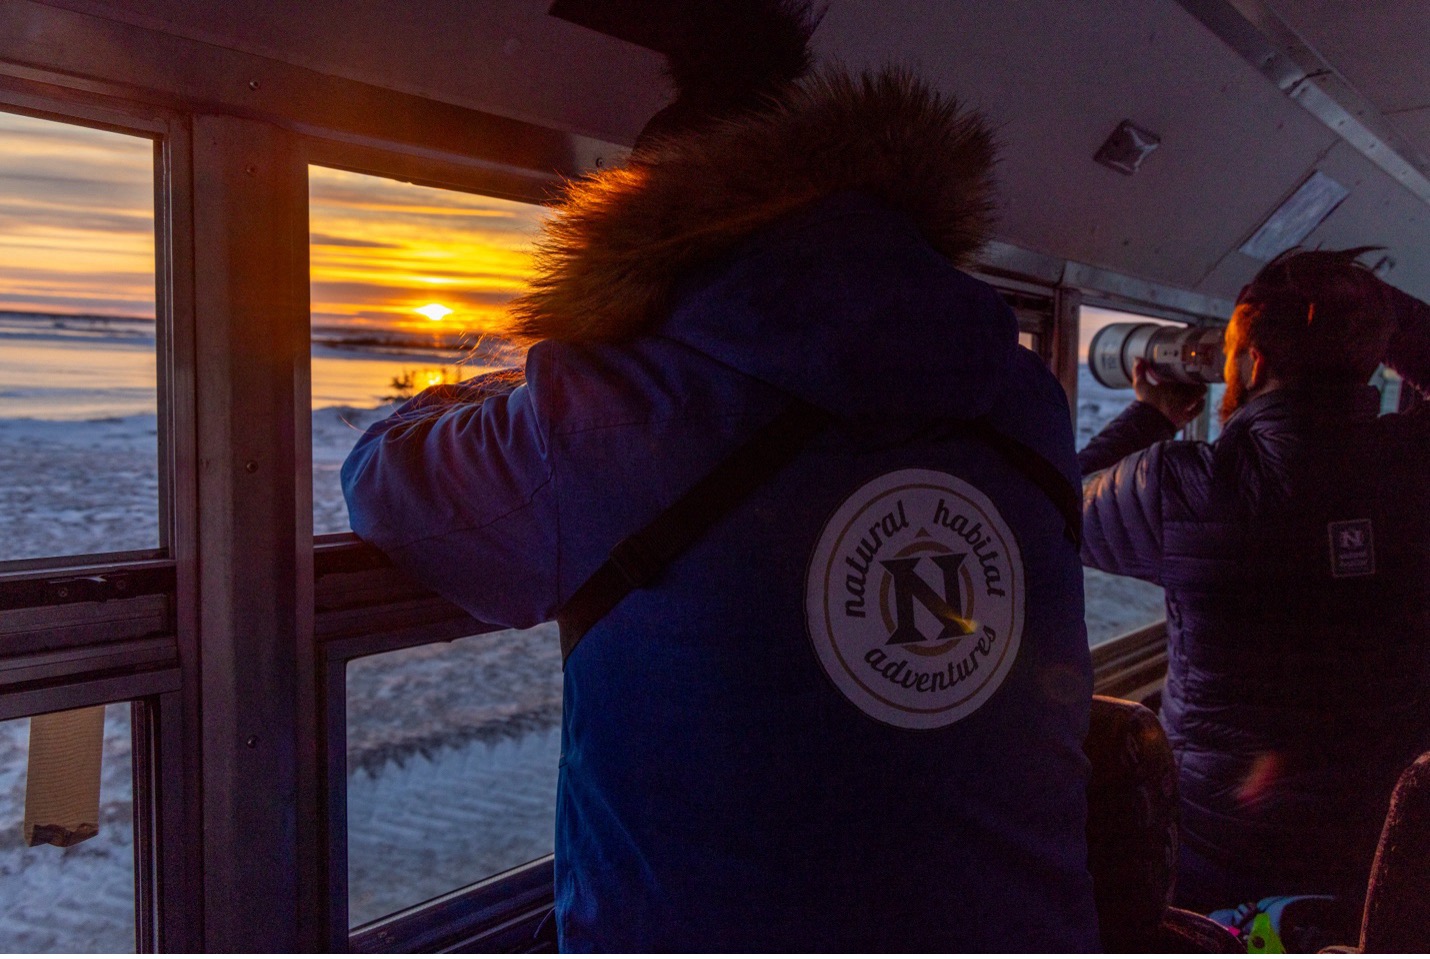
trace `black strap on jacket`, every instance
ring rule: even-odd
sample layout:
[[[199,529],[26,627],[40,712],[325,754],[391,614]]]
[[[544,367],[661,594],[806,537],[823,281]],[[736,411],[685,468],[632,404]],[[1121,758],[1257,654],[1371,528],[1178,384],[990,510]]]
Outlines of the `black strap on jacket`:
[[[650,583],[710,527],[777,472],[821,429],[830,417],[822,409],[797,401],[747,440],[648,525],[615,544],[605,562],[575,592],[557,615],[564,664],[584,634],[631,592]]]
[[[821,409],[798,400],[752,436],[646,526],[613,546],[606,561],[576,590],[558,614],[563,666],[585,634],[631,592],[652,582],[711,526],[784,467],[827,422],[830,416]],[[1067,537],[1080,550],[1082,521],[1081,494],[1049,461],[1029,447],[1002,434],[980,419],[949,424],[948,432],[967,434],[985,443],[1044,492],[1063,515]]]
[[[1081,550],[1083,529],[1082,498],[1081,487],[1070,482],[1062,472],[1047,459],[1030,447],[998,431],[982,420],[972,420],[959,423],[955,430],[966,432],[980,440],[997,452],[1012,466],[1040,488],[1062,515],[1065,535],[1076,549]]]

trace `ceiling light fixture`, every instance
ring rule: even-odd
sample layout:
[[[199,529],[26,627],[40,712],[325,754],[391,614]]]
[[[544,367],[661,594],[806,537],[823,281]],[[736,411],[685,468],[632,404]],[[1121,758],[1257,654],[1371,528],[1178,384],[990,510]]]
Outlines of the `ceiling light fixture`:
[[[1257,230],[1239,249],[1244,255],[1265,262],[1285,250],[1299,245],[1330,215],[1349,194],[1350,190],[1320,171],[1315,171],[1265,220]]]
[[[1151,132],[1134,124],[1128,120],[1123,120],[1094,155],[1094,161],[1126,175],[1133,175],[1145,160],[1160,144],[1160,138]]]

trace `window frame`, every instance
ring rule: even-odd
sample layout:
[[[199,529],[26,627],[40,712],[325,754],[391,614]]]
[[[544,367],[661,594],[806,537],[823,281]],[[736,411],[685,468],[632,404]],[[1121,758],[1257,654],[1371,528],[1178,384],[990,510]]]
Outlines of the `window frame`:
[[[169,186],[183,180],[187,130],[181,117],[163,108],[91,95],[0,72],[0,110],[63,124],[84,126],[148,139],[153,143],[158,501],[158,548],[92,554],[25,558],[0,562],[0,718],[10,719],[115,702],[132,703],[135,912],[136,949],[149,952],[185,938],[163,933],[158,922],[161,876],[172,882],[190,869],[182,844],[163,840],[184,830],[183,685],[182,648],[193,645],[192,625],[179,598],[193,571],[182,546],[188,531],[176,504],[186,500],[184,477],[193,475],[191,407],[174,390],[190,360],[185,285],[174,279],[186,273],[188,249],[175,223],[185,219],[183,201]],[[175,930],[188,925],[184,908],[167,909],[167,920]],[[158,813],[160,797],[174,797],[164,814]]]
[[[185,176],[181,158],[187,147],[187,131],[181,115],[152,105],[100,97],[5,74],[0,63],[0,111],[71,126],[78,126],[150,140],[153,145],[153,203],[155,238],[156,409],[158,470],[158,546],[151,548],[0,560],[0,577],[66,568],[173,559],[173,544],[181,537],[176,527],[177,477],[189,464],[191,449],[182,441],[191,425],[185,404],[171,402],[172,388],[190,357],[190,326],[187,322],[184,283],[175,281],[186,270],[188,249],[177,225],[187,213],[169,185]]]
[[[549,889],[550,855],[477,882],[354,929],[348,927],[348,860],[346,802],[347,749],[346,672],[349,661],[386,652],[463,638],[504,628],[482,623],[400,574],[383,554],[349,532],[314,536],[314,636],[318,654],[323,732],[323,793],[325,811],[329,942],[343,942],[354,951],[422,951],[434,939],[429,923],[443,930],[436,938],[472,944],[485,936],[472,930],[491,926],[509,936],[524,918],[538,922],[552,904]],[[333,137],[307,136],[301,141],[304,166],[320,166],[436,188],[535,204],[549,203],[561,182],[559,177],[488,162],[459,163],[347,142]],[[531,892],[547,876],[545,899]],[[514,901],[506,902],[514,889],[524,890]]]
[[[433,595],[394,568],[384,554],[349,534],[325,534],[315,549],[315,631],[322,688],[324,797],[327,832],[329,939],[361,952],[357,939],[369,943],[372,951],[422,951],[427,937],[424,915],[448,928],[453,896],[468,904],[459,914],[470,919],[480,914],[507,924],[518,918],[504,913],[500,897],[510,885],[494,884],[490,876],[427,903],[414,903],[410,908],[355,929],[349,927],[347,800],[347,665],[353,660],[396,650],[450,641],[502,628],[475,621],[461,609]],[[543,868],[541,860],[500,875],[509,876]],[[524,899],[513,911],[521,911],[527,905]]]
[[[0,40],[0,105],[15,112],[149,136],[155,140],[156,259],[161,469],[159,550],[16,561],[0,566],[0,638],[26,655],[0,654],[0,710],[18,716],[127,699],[135,701],[136,944],[141,951],[347,949],[350,930],[328,919],[327,875],[325,826],[279,844],[280,876],[305,872],[296,889],[274,889],[271,870],[244,863],[238,848],[253,844],[222,803],[188,801],[203,794],[232,802],[243,784],[263,793],[297,795],[290,813],[320,805],[320,761],[245,779],[223,756],[247,728],[272,727],[304,757],[324,758],[315,629],[307,409],[306,162],[515,199],[544,199],[561,178],[624,153],[610,144],[340,79],[148,30],[35,4],[19,3],[6,10],[22,29]],[[243,457],[234,432],[269,384],[301,413],[273,464]],[[206,443],[208,473],[269,473],[280,478],[256,495],[199,496],[200,446]],[[274,328],[284,330],[287,354],[260,371],[268,383],[247,382],[233,355]],[[267,670],[273,688],[241,689],[222,666],[272,655],[275,646],[298,649],[290,669]],[[285,513],[281,500],[292,506],[291,521],[257,525],[271,533],[235,563],[225,557],[250,506]],[[279,575],[293,587],[257,630],[242,628],[244,596]],[[229,222],[257,216],[285,222],[266,246],[287,247],[272,271],[254,267],[262,257],[257,233]],[[268,296],[278,312],[263,329],[245,306],[224,300],[244,285]],[[420,615],[382,642],[416,646],[441,633]],[[251,90],[306,87],[328,95],[268,102],[255,113]],[[327,677],[358,647],[327,644],[320,651]],[[241,199],[248,177],[265,187],[253,211]],[[259,417],[271,440],[282,439],[284,417]],[[276,278],[300,261],[302,285]],[[219,143],[260,162],[230,162]],[[83,603],[66,594],[81,582],[87,592]],[[245,921],[244,898],[262,923]],[[290,378],[271,375],[287,361]],[[422,923],[404,912],[404,929]],[[228,105],[239,117],[217,116]]]
[[[1104,288],[1087,289],[1043,282],[998,263],[988,263],[976,274],[998,290],[1017,317],[1020,332],[1034,334],[1038,353],[1059,380],[1067,396],[1074,427],[1077,421],[1080,320],[1082,306],[1099,307],[1151,318],[1172,320],[1190,325],[1206,325],[1213,322],[1209,317],[1137,298],[1134,294],[1156,294],[1157,290],[1146,284],[1109,284],[1123,290],[1121,296]],[[1166,617],[1149,622],[1091,646],[1096,693],[1140,701],[1149,700],[1159,694],[1166,669]],[[1190,439],[1204,438],[1208,411],[1204,411],[1184,435]]]

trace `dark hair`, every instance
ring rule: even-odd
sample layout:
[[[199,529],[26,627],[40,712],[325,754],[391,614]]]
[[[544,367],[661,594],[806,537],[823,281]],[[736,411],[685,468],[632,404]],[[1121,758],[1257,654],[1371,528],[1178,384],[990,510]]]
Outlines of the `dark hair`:
[[[648,122],[636,141],[637,150],[662,137],[678,135],[718,119],[757,109],[779,96],[786,87],[806,74],[813,65],[808,43],[824,14],[824,7],[816,11],[809,0],[688,0],[666,7],[664,50],[667,60],[666,72],[676,88],[677,98]]]
[[[1258,349],[1270,374],[1289,384],[1314,381],[1366,382],[1381,361],[1394,326],[1393,308],[1383,283],[1357,258],[1378,247],[1361,247],[1344,250],[1287,250],[1268,263],[1240,293],[1237,309],[1245,345]]]

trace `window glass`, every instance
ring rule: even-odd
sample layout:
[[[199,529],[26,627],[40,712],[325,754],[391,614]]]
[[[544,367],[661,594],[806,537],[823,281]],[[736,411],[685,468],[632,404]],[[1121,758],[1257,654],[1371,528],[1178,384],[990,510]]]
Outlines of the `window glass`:
[[[1226,392],[1226,383],[1209,384],[1206,415],[1207,419],[1207,442],[1213,442],[1220,436],[1222,429],[1219,411]]]
[[[59,736],[74,736],[73,749],[64,751],[66,762],[94,747],[92,736],[103,735],[100,755],[97,834],[64,848],[46,843],[30,846],[25,830],[28,791],[30,812],[41,820],[51,819],[58,797],[92,809],[93,774],[74,772],[79,784],[91,790],[58,788],[42,798],[41,771],[31,768],[32,719],[0,721],[0,902],[4,903],[0,926],[0,951],[11,953],[55,953],[131,952],[135,950],[134,865],[130,704],[103,706],[103,718],[89,727],[86,716]],[[45,757],[56,758],[57,742],[34,745],[37,768]],[[50,781],[55,782],[55,765],[49,764]]]
[[[1381,396],[1381,414],[1397,412],[1400,405],[1403,379],[1394,371],[1381,365],[1372,377],[1371,382],[1378,390]]]
[[[352,661],[347,666],[348,853],[350,926],[357,926],[547,855],[553,851],[557,771],[560,753],[561,685],[560,648],[555,623],[526,630],[507,630],[461,640],[399,650]]]
[[[1132,578],[1115,576],[1085,566],[1086,619],[1090,644],[1095,645],[1165,618],[1164,592],[1161,587]],[[1083,307],[1080,312],[1080,345],[1078,377],[1077,444],[1080,450],[1135,399],[1131,389],[1110,389],[1100,384],[1093,376],[1088,365],[1088,347],[1096,332],[1110,323],[1139,322],[1166,323],[1160,320],[1092,307]]]
[[[150,140],[0,112],[0,322],[0,560],[152,549],[160,544],[156,374],[153,146]]]
[[[545,210],[538,206],[319,167],[310,167],[310,258],[313,337],[312,362],[314,532],[340,532],[350,528],[337,476],[342,462],[365,428],[425,387],[523,364],[523,354],[501,335],[507,327],[506,305],[522,288],[532,269],[531,245]]]

